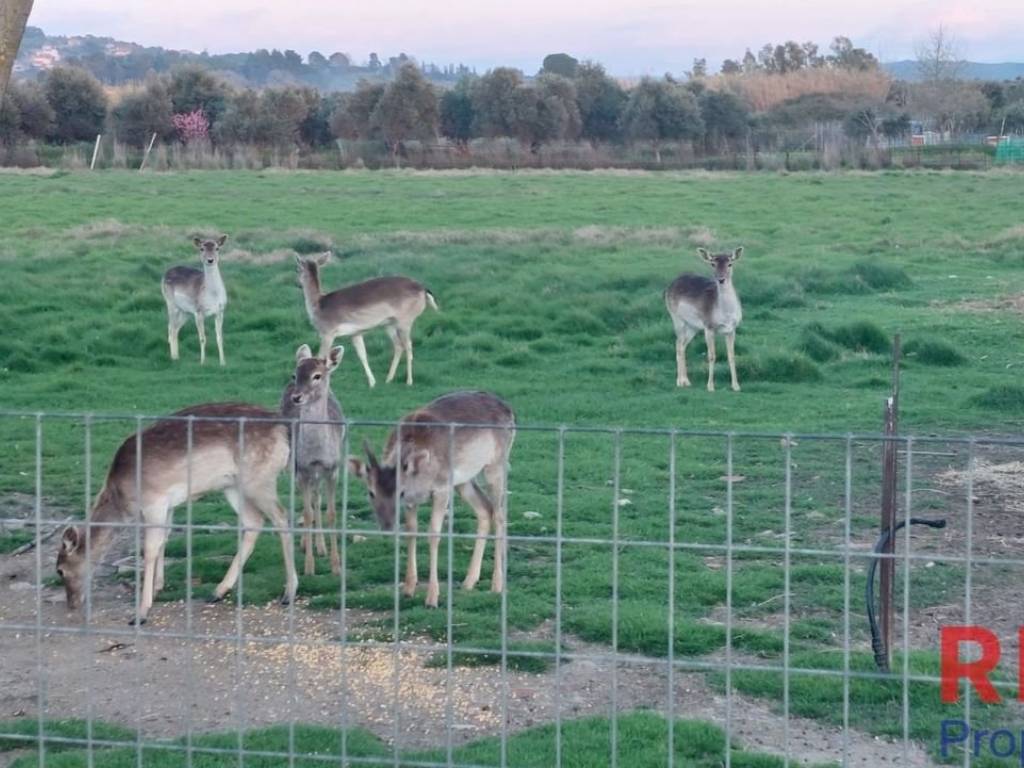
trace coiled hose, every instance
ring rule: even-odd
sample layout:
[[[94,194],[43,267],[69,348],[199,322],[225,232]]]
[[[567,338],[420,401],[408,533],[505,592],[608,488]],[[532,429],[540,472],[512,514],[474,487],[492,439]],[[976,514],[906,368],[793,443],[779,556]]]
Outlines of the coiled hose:
[[[875,614],[875,597],[874,588],[875,574],[880,558],[876,557],[871,560],[867,573],[866,594],[867,613],[872,639],[872,649],[877,667],[882,671],[888,671],[888,658],[880,633]],[[897,523],[894,527],[883,532],[875,546],[873,551],[875,555],[881,555],[892,537],[908,523],[905,519]],[[934,520],[919,518],[910,518],[909,523],[913,525],[923,525],[935,529],[943,529],[946,525],[946,519]]]

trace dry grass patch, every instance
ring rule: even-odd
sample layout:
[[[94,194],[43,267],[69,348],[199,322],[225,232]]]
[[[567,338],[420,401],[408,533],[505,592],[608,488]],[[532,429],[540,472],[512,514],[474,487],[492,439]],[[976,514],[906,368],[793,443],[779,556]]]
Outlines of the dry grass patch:
[[[948,311],[976,313],[1008,312],[1015,314],[1024,315],[1024,292],[991,299],[966,299],[951,303],[937,303],[937,305]]]

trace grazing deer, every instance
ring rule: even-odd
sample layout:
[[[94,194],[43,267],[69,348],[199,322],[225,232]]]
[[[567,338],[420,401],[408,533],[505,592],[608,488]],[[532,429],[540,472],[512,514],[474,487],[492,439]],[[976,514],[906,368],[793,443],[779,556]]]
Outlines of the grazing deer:
[[[393,356],[386,383],[394,379],[403,351],[406,357],[406,384],[413,385],[413,363],[412,326],[428,304],[437,311],[438,306],[432,293],[418,282],[407,277],[395,276],[375,278],[324,294],[321,289],[320,270],[330,259],[330,252],[310,258],[296,257],[299,279],[304,295],[308,315],[321,340],[319,355],[326,355],[336,337],[350,336],[370,386],[374,388],[376,380],[369,366],[362,336],[365,332],[381,326],[385,326],[393,346]]]
[[[225,234],[214,240],[206,240],[196,237],[192,241],[200,253],[202,270],[183,266],[173,267],[166,272],[162,280],[161,287],[168,313],[168,337],[171,359],[176,361],[179,357],[178,334],[190,314],[194,317],[199,337],[201,363],[205,363],[205,317],[210,314],[214,315],[216,339],[220,365],[225,365],[223,342],[223,315],[227,302],[227,295],[219,269],[219,251],[228,238]]]
[[[484,392],[464,391],[444,395],[406,416],[387,441],[382,462],[378,462],[368,443],[364,445],[367,462],[349,458],[350,471],[364,481],[380,528],[393,531],[398,507],[404,508],[408,551],[404,593],[409,597],[415,593],[418,577],[416,559],[417,507],[432,496],[429,536],[429,580],[425,604],[437,608],[439,596],[437,564],[439,539],[453,487],[473,509],[477,517],[477,535],[472,556],[463,587],[472,590],[479,580],[483,555],[492,522],[495,530],[494,565],[490,591],[501,593],[504,589],[507,525],[507,505],[506,494],[509,457],[515,434],[515,416],[510,407],[495,395]],[[489,498],[474,479],[483,472],[494,499]]]
[[[342,360],[344,349],[339,346],[332,348],[326,357],[314,357],[309,346],[303,344],[296,352],[296,367],[293,380],[284,390],[280,407],[282,416],[299,421],[294,427],[292,450],[296,479],[303,496],[303,518],[306,529],[302,540],[305,556],[304,571],[307,576],[315,573],[312,531],[315,517],[317,551],[322,557],[327,554],[321,514],[321,489],[324,485],[327,497],[327,515],[330,540],[330,558],[332,573],[339,574],[341,568],[336,530],[336,492],[340,451],[344,433],[342,408],[330,389],[330,376]],[[316,423],[303,423],[306,419]]]
[[[732,280],[732,267],[742,256],[744,248],[740,247],[731,253],[712,254],[704,248],[697,249],[700,257],[715,269],[715,279],[688,273],[681,274],[669,285],[664,294],[665,303],[674,325],[676,334],[677,386],[684,387],[690,386],[687,372],[685,355],[687,344],[699,330],[703,330],[707,346],[708,366],[708,391],[714,391],[715,331],[725,334],[732,390],[739,391],[734,352],[735,332],[742,319],[741,305]]]
[[[164,551],[175,506],[221,490],[243,526],[240,546],[225,576],[214,591],[213,601],[219,601],[233,587],[253,549],[265,516],[280,533],[286,574],[283,602],[294,600],[298,582],[294,566],[292,537],[285,513],[277,499],[277,478],[287,466],[289,454],[288,428],[275,412],[237,402],[193,406],[173,414],[173,418],[159,421],[141,432],[141,467],[136,470],[137,433],[125,440],[115,454],[103,486],[84,525],[64,530],[57,560],[57,573],[65,585],[69,609],[78,607],[90,581],[90,560],[98,561],[116,535],[112,524],[141,522],[144,566],[141,598],[134,623],[143,624],[164,580]],[[191,457],[188,442],[189,416],[192,424]],[[247,420],[242,434],[239,419]]]

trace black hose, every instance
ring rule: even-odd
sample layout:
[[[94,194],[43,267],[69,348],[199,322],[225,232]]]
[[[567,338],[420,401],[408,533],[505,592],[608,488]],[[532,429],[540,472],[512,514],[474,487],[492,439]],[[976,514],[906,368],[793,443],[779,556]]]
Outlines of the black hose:
[[[880,558],[876,557],[871,560],[867,573],[866,594],[867,613],[872,639],[872,649],[877,667],[884,672],[889,671],[887,652],[880,634],[875,614],[875,602],[874,587],[875,573]],[[886,547],[893,536],[907,524],[907,520],[901,520],[894,527],[883,532],[873,550],[874,554],[880,555]],[[910,518],[909,523],[915,525],[923,525],[936,529],[943,529],[946,525],[946,519],[934,520],[918,518]]]

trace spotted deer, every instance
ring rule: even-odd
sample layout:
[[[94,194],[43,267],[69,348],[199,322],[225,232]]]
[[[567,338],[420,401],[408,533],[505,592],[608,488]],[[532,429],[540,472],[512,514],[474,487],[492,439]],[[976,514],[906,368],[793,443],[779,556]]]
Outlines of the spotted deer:
[[[268,519],[280,535],[286,575],[283,603],[294,599],[298,582],[293,559],[293,545],[286,515],[277,499],[277,478],[287,466],[289,454],[288,428],[274,411],[239,403],[220,403],[192,406],[159,421],[141,432],[141,448],[137,445],[138,432],[126,439],[115,453],[105,481],[84,524],[64,530],[57,559],[57,573],[65,587],[69,609],[77,608],[89,587],[92,562],[98,562],[113,540],[118,524],[142,524],[143,578],[139,605],[133,623],[145,623],[155,596],[164,585],[164,551],[175,506],[220,490],[238,516],[242,530],[240,546],[225,575],[213,592],[213,602],[221,600],[235,585],[260,533],[263,517]],[[137,467],[137,449],[142,459]]]
[[[477,518],[477,536],[463,588],[472,590],[479,581],[484,550],[492,524],[494,528],[494,566],[490,591],[501,593],[505,587],[507,516],[506,494],[509,457],[515,435],[515,417],[511,408],[496,395],[477,391],[463,391],[446,394],[404,417],[388,439],[380,462],[368,444],[363,445],[367,460],[349,459],[349,470],[366,484],[371,505],[382,530],[393,530],[398,509],[404,510],[408,554],[403,594],[413,596],[418,580],[416,558],[417,508],[432,499],[429,533],[429,579],[425,602],[428,607],[438,607],[439,591],[437,564],[440,535],[453,487],[473,509]],[[493,496],[489,498],[475,478],[482,473]]]
[[[201,270],[185,266],[174,266],[163,275],[161,286],[167,309],[168,319],[168,341],[172,361],[179,358],[178,333],[190,315],[195,319],[200,346],[200,362],[205,364],[205,316],[214,315],[215,333],[220,365],[225,365],[223,342],[223,316],[227,301],[227,294],[219,269],[219,251],[228,237],[223,235],[213,240],[194,237],[193,242],[199,252],[202,266]]]
[[[324,294],[321,287],[320,270],[330,259],[330,252],[309,258],[296,257],[299,278],[309,318],[320,337],[320,356],[326,355],[336,337],[350,336],[371,388],[377,383],[368,363],[363,337],[364,332],[380,327],[385,328],[392,342],[393,356],[386,381],[390,382],[394,379],[404,350],[406,361],[406,384],[413,385],[413,355],[412,326],[428,304],[437,311],[438,306],[432,293],[418,282],[407,277],[391,276],[375,278]]]
[[[714,268],[714,279],[689,273],[682,274],[669,285],[664,294],[665,303],[674,325],[676,336],[677,387],[690,387],[685,358],[687,344],[699,330],[703,330],[707,346],[708,368],[707,391],[714,391],[715,332],[725,334],[728,361],[731,378],[731,389],[740,391],[735,364],[735,332],[742,319],[742,308],[732,280],[732,268],[744,252],[740,246],[730,253],[713,254],[703,248],[697,249],[701,259]]]
[[[331,567],[333,574],[339,574],[341,568],[336,529],[336,492],[341,446],[344,435],[343,414],[340,404],[331,391],[331,375],[341,362],[344,350],[339,346],[332,348],[326,357],[314,357],[309,346],[304,344],[296,351],[296,366],[293,379],[284,390],[280,407],[283,416],[293,421],[292,434],[292,463],[303,500],[303,519],[306,530],[303,534],[302,543],[305,556],[304,573],[309,576],[315,574],[314,537],[317,551],[322,557],[327,555],[322,516],[322,495],[326,494]],[[314,521],[316,532],[313,536]]]

